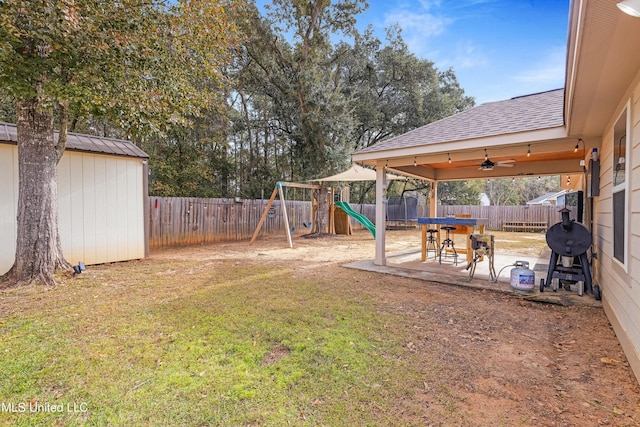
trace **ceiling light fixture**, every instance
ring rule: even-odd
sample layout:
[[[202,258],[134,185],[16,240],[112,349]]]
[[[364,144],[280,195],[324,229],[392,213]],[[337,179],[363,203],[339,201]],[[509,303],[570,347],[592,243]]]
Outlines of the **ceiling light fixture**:
[[[624,13],[634,17],[640,17],[640,0],[624,0],[618,3],[617,2],[617,7]]]
[[[448,163],[451,164],[452,162],[450,155],[450,153],[448,153]]]
[[[487,149],[486,148],[484,149],[485,153],[484,160],[487,161],[488,159]]]
[[[417,166],[417,161],[416,156],[414,156],[413,165],[414,167]]]
[[[530,157],[531,154],[530,145],[529,143],[528,146],[527,157]]]

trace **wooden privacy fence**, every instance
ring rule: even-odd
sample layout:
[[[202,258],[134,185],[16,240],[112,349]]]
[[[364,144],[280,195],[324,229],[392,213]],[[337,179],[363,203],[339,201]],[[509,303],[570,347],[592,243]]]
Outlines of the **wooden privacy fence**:
[[[250,240],[268,200],[246,200],[190,198],[150,197],[149,240],[149,248],[179,245],[235,241]],[[286,208],[294,236],[301,233],[310,220],[311,203],[300,201],[286,201]],[[276,200],[271,208],[259,235],[268,235],[279,234],[284,236],[285,228],[280,200]]]
[[[505,222],[547,223],[546,229],[556,223],[561,221],[560,207],[551,205],[515,206],[474,206],[440,205],[437,210],[440,217],[458,214],[470,214],[474,218],[487,218],[488,222],[485,228],[489,230],[502,230]],[[366,216],[373,222],[375,218],[375,205],[371,204],[365,205],[353,205],[355,210]],[[429,205],[417,205],[417,211],[418,217],[429,217]],[[575,220],[575,208],[569,208],[573,210],[571,218]]]
[[[547,228],[562,220],[559,211],[563,206],[547,205],[527,205],[525,206],[438,206],[438,216],[446,216],[450,214],[457,214],[466,213],[475,218],[487,218],[488,222],[485,228],[491,230],[502,230],[505,222],[545,223]],[[571,207],[572,211],[571,219],[575,219],[576,209]],[[428,207],[426,207],[425,215],[422,216],[428,216]]]
[[[149,248],[156,248],[168,246],[250,240],[268,200],[246,200],[191,198],[149,197]],[[515,221],[536,222],[544,222],[550,226],[562,220],[558,206],[438,206],[438,216],[445,216],[450,214],[467,213],[473,217],[488,218],[487,230],[501,230],[504,222]],[[286,201],[286,206],[293,237],[310,232],[311,201]],[[260,236],[279,235],[285,238],[285,227],[280,200],[276,200],[269,212],[260,232]],[[351,204],[352,208],[375,222],[375,204]],[[428,217],[429,206],[417,206],[418,217]],[[355,221],[351,221],[353,229],[364,229],[361,225]]]

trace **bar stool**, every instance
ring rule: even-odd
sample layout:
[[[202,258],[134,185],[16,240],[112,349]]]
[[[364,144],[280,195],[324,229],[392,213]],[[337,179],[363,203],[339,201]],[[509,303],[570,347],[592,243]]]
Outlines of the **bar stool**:
[[[454,260],[456,267],[457,265],[457,253],[453,241],[450,237],[450,232],[456,230],[456,227],[450,226],[444,226],[440,229],[446,231],[446,238],[442,242],[439,254],[439,262],[441,265],[442,257],[442,252],[445,251],[445,258],[447,249],[451,248],[453,252]]]
[[[428,253],[430,249],[434,251],[434,259],[437,258],[438,254],[437,240],[433,235],[437,233],[437,229],[427,229],[426,232],[428,233],[426,247],[426,253],[428,258]]]

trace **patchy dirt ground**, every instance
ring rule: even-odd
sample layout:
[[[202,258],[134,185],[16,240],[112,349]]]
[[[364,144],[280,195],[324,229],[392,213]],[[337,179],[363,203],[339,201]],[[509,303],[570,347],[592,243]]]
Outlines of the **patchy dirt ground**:
[[[379,303],[379,310],[403,317],[411,339],[404,344],[413,361],[418,361],[422,375],[419,388],[407,391],[409,398],[396,402],[398,412],[407,414],[398,424],[445,426],[508,426],[521,425],[544,426],[640,426],[640,386],[630,369],[613,331],[601,308],[582,306],[567,307],[527,301],[502,294],[342,268],[345,262],[374,258],[374,243],[368,233],[358,233],[353,236],[335,236],[320,238],[294,237],[294,249],[289,249],[285,238],[260,238],[252,247],[245,243],[223,244],[153,251],[151,259],[236,259],[238,264],[246,262],[288,266],[303,278],[330,276],[356,291],[374,297]],[[411,230],[387,233],[387,248],[390,252],[418,245],[418,232]],[[501,245],[504,250],[537,251],[540,245],[514,243]]]

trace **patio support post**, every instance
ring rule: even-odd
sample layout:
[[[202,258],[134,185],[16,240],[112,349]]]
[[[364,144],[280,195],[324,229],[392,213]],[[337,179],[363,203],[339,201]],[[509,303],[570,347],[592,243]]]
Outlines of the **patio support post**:
[[[430,192],[429,193],[429,213],[430,217],[437,217],[437,189],[438,181],[432,181],[432,188]]]
[[[386,172],[384,164],[378,163],[376,167],[376,208],[375,225],[376,229],[375,254],[374,265],[386,265],[385,248],[386,211],[385,207],[384,192],[386,185]]]

